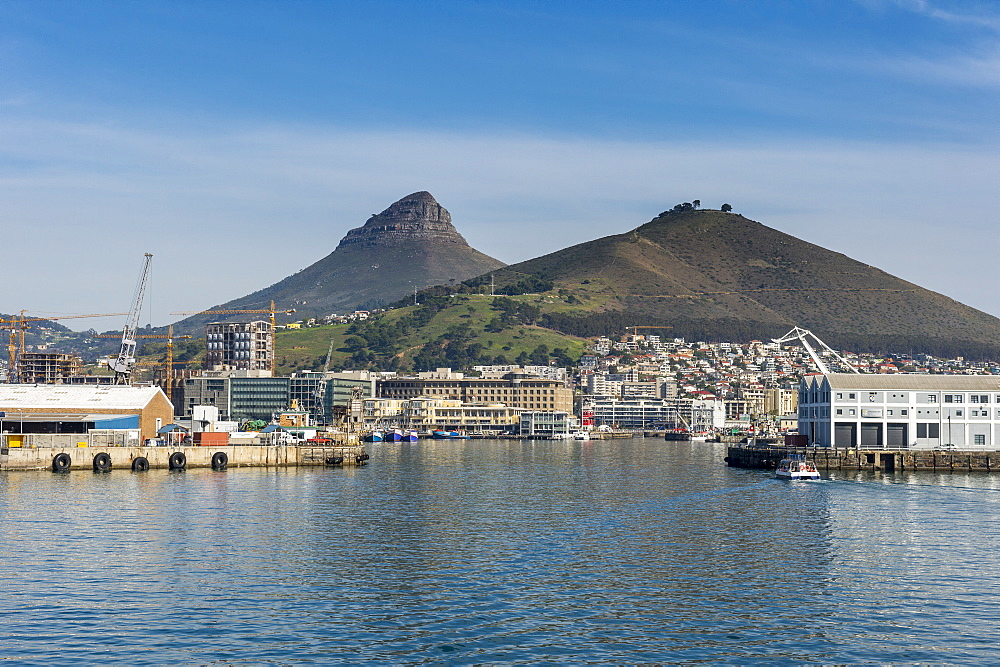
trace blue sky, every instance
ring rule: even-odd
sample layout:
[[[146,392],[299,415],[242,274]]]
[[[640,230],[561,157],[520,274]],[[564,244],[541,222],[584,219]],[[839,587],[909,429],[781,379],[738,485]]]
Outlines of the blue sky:
[[[510,263],[637,226],[675,203],[696,199],[713,208],[724,202],[757,221],[871,264],[998,316],[1000,300],[991,271],[1000,252],[999,211],[1000,3],[944,0],[702,0],[695,2],[127,2],[8,0],[0,4],[0,212],[6,234],[0,310],[49,314],[126,310],[145,251],[155,254],[146,321],[164,325],[173,311],[205,308],[271,284],[331,252],[346,231],[410,192],[429,189],[452,214],[456,225],[475,247]],[[94,320],[95,327],[116,328],[118,320]]]

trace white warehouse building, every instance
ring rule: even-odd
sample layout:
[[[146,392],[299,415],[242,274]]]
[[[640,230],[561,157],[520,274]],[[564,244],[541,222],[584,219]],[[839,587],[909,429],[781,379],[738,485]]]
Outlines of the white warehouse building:
[[[929,449],[1000,450],[1000,376],[851,374],[830,373],[804,376],[800,384],[798,419],[799,432],[809,437],[810,443],[818,446],[849,447],[875,447]]]

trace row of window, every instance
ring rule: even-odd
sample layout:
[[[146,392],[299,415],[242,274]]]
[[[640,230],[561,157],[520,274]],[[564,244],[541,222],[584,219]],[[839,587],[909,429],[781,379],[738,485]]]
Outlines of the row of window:
[[[943,402],[951,404],[957,403],[986,404],[991,402],[990,394],[969,394],[966,402],[966,394],[943,394]],[[839,392],[835,394],[837,400],[851,400],[857,400],[859,392]],[[866,395],[868,402],[877,402],[879,392],[861,392],[863,399]],[[886,395],[891,399],[908,399],[908,393],[892,393]],[[938,393],[926,394],[926,403],[938,403]],[[812,403],[821,402],[818,395],[814,393]],[[1000,393],[994,396],[993,402],[1000,403]],[[823,400],[828,400],[825,393]]]
[[[857,416],[857,410],[853,408],[835,409],[835,416]],[[809,416],[814,417],[824,417],[828,416],[827,408],[809,408]],[[989,409],[974,409],[969,410],[969,416],[974,417],[990,417]],[[861,410],[862,416],[867,417],[881,417],[881,410],[870,411],[868,410]],[[941,413],[937,410],[932,411],[917,410],[918,415],[929,414],[937,415]],[[885,413],[887,417],[897,416],[896,409],[886,409]],[[964,417],[964,409],[956,409],[953,413],[955,417]],[[901,408],[898,412],[898,416],[908,416],[910,410]],[[997,410],[996,415],[997,419],[1000,419],[1000,410]]]

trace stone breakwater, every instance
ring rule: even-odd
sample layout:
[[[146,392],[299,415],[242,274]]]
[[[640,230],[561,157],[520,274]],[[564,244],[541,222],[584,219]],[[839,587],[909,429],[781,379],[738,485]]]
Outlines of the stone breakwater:
[[[773,470],[781,459],[790,453],[803,454],[814,462],[819,470],[879,470],[885,472],[908,471],[963,472],[987,472],[1000,471],[1000,451],[887,450],[879,448],[867,449],[863,448],[851,449],[734,446],[729,447],[725,461],[729,467]]]

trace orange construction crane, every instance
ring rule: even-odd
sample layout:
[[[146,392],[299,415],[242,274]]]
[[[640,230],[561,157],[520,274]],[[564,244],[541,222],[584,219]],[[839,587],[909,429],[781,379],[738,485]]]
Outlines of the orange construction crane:
[[[0,319],[0,328],[9,329],[10,333],[8,345],[9,364],[8,369],[8,383],[17,382],[19,377],[18,364],[20,357],[24,352],[25,342],[25,332],[32,327],[27,322],[32,322],[95,317],[111,317],[128,315],[128,313],[94,314],[71,315],[47,317],[25,317],[26,310],[22,310],[20,314],[9,319]]]
[[[168,325],[168,334],[143,334],[131,336],[134,338],[161,339],[167,339],[166,354],[166,381],[167,389],[166,394],[168,399],[172,401],[172,369],[174,364],[173,357],[173,342],[174,338],[189,339],[193,337],[189,335],[184,335],[174,336],[173,331],[173,325]],[[100,334],[93,337],[110,338],[120,338],[120,334]]]
[[[270,303],[270,309],[241,309],[219,310],[209,310],[190,312],[173,312],[172,315],[178,315],[189,316],[205,314],[268,314],[271,328],[272,340],[274,335],[276,322],[275,315],[277,313],[287,314],[296,313],[295,309],[281,310],[276,309],[273,299]],[[273,376],[275,364],[275,353],[273,349],[272,350],[270,361],[270,371]]]

